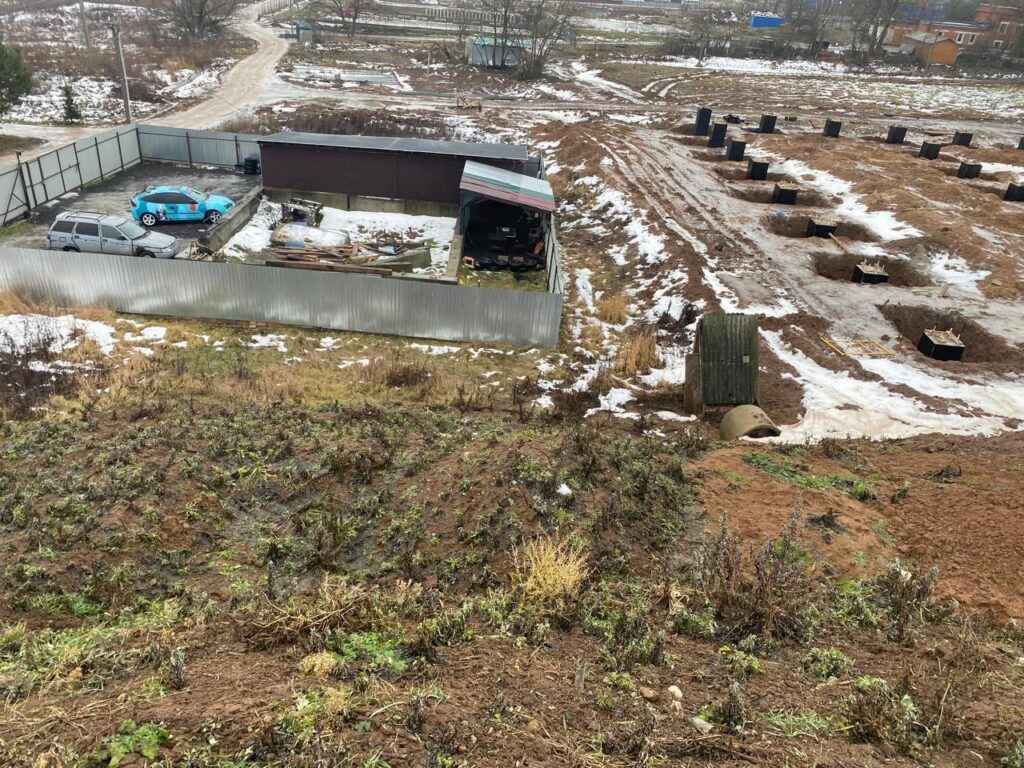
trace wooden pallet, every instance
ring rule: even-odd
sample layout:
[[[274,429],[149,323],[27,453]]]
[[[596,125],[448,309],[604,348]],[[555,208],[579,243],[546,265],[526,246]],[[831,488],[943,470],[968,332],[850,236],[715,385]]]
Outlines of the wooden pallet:
[[[819,337],[822,343],[840,355],[850,357],[893,357],[894,352],[877,340],[866,337],[833,337],[823,335]]]

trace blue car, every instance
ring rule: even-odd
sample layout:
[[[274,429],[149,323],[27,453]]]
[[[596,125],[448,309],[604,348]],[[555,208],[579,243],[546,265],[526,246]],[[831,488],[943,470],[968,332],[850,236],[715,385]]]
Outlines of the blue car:
[[[200,221],[210,224],[216,223],[234,204],[233,200],[224,196],[207,194],[189,187],[156,186],[148,188],[131,199],[133,217],[141,224],[147,227],[152,227],[161,222],[189,222]]]

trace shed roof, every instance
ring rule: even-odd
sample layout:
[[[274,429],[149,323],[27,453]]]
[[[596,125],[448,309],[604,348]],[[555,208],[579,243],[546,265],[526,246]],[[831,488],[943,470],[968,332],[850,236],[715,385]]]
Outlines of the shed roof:
[[[556,206],[552,189],[548,181],[467,160],[460,184],[460,190],[473,192],[487,198],[515,204],[524,207],[547,212],[554,211]]]
[[[944,41],[957,45],[953,40],[944,36],[940,33],[910,32],[904,35],[905,38],[919,43],[930,44],[940,43]]]
[[[758,352],[759,346],[758,323],[756,315],[736,314],[707,314],[702,317],[697,330],[696,346],[700,361],[701,379],[701,396],[705,405],[720,405],[756,403],[758,394],[759,367]]]
[[[367,150],[389,152],[399,152],[490,159],[512,160],[525,162],[528,158],[528,151],[525,145],[462,142],[405,138],[341,135],[337,134],[323,134],[285,131],[256,139],[260,145],[285,145]]]

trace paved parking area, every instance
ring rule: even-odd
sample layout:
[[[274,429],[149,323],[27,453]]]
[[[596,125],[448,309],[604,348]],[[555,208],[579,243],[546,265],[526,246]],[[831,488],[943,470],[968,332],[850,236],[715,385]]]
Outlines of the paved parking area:
[[[148,187],[164,185],[177,186],[187,185],[208,193],[225,195],[237,201],[259,183],[260,177],[241,174],[226,170],[151,163],[143,163],[113,177],[103,183],[73,192],[36,209],[28,220],[0,229],[0,245],[30,248],[45,248],[45,236],[55,217],[61,212],[77,210],[129,216],[131,197]],[[174,236],[185,243],[196,240],[204,226],[201,222],[162,224],[155,229]]]

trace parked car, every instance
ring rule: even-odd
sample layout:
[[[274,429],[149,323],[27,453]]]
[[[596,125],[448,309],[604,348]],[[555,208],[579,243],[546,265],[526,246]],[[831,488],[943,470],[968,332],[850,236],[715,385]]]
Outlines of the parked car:
[[[148,231],[130,219],[123,216],[77,211],[59,213],[47,233],[47,247],[54,250],[75,251],[161,258],[173,258],[180,249],[178,240],[172,236]]]
[[[136,221],[150,228],[161,222],[175,222],[200,221],[211,224],[216,222],[235,204],[232,199],[219,195],[210,195],[189,187],[156,186],[148,188],[131,199],[131,212]]]

